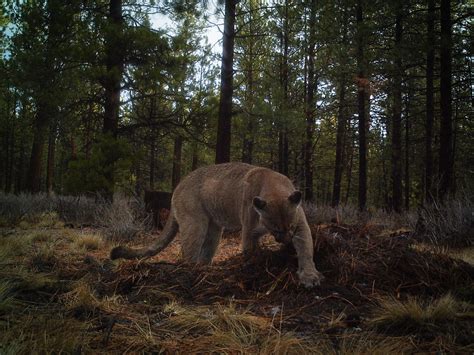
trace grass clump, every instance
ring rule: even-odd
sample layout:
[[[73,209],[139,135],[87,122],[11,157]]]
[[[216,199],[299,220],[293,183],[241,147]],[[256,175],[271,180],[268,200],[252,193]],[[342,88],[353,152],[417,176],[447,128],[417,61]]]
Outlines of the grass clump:
[[[11,235],[12,236],[4,237],[0,238],[0,263],[4,263],[16,257],[22,256],[28,253],[31,247],[31,240],[27,236]]]
[[[122,305],[123,301],[121,297],[116,295],[110,296],[106,296],[102,299],[98,296],[96,294],[92,287],[84,280],[80,280],[76,282],[71,291],[66,293],[61,296],[62,302],[65,306],[67,310],[72,312],[77,317],[88,317],[93,315],[100,311],[106,312],[108,313],[117,311]]]
[[[52,243],[43,244],[34,247],[29,258],[29,264],[34,270],[42,272],[43,271],[49,272],[55,267],[59,260],[58,261],[57,253]]]
[[[14,296],[15,292],[14,291],[14,286],[11,281],[7,280],[4,280],[0,281],[0,314],[3,314],[13,309],[18,303]]]
[[[75,244],[78,249],[89,251],[98,250],[102,245],[102,240],[101,236],[96,234],[86,233],[87,234],[82,234],[77,236],[75,240]]]
[[[19,318],[13,319],[9,322],[0,323],[0,354],[25,354],[29,353],[42,354],[80,353],[88,349],[88,342],[84,335],[87,324],[80,322],[70,318],[66,318],[61,314],[43,313],[45,314],[28,314]]]
[[[451,323],[455,320],[461,318],[465,315],[469,314],[469,311],[464,304],[455,299],[452,295],[447,294],[428,303],[414,298],[410,298],[405,301],[401,301],[393,298],[382,300],[374,312],[370,323],[378,329],[395,330],[403,333],[414,332],[422,332],[428,330],[438,329],[444,325]]]
[[[283,333],[274,327],[270,319],[253,315],[248,311],[240,311],[232,304],[227,306],[219,305],[212,307],[185,307],[175,302],[171,303],[164,307],[164,312],[170,317],[161,324],[160,329],[168,333],[175,333],[193,335],[193,349],[198,352],[239,353],[260,353],[265,354],[286,353],[306,353],[311,349],[306,339],[297,337],[290,333]]]
[[[49,233],[45,231],[38,231],[40,232],[36,232],[31,235],[31,241],[34,243],[41,243],[50,241],[52,237],[51,233]]]

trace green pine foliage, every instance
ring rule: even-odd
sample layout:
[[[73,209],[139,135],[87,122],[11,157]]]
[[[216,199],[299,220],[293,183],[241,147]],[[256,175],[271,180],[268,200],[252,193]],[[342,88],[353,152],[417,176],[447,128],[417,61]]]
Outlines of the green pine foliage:
[[[133,180],[131,169],[134,159],[134,155],[128,142],[123,139],[115,139],[108,135],[100,138],[98,142],[94,144],[89,156],[82,154],[76,159],[69,162],[65,180],[66,193],[73,194],[80,194],[94,192],[99,192],[107,194],[112,194],[118,190],[128,190]]]

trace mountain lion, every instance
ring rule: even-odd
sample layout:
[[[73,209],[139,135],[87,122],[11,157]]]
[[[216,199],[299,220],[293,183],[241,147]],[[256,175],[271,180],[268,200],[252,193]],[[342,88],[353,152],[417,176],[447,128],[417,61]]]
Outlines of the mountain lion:
[[[192,172],[180,182],[173,193],[169,218],[157,241],[150,247],[139,249],[131,249],[119,246],[111,250],[111,259],[124,258],[128,259],[154,256],[166,247],[174,238],[179,230],[181,236],[182,254],[184,259],[192,262],[210,264],[218,246],[223,229],[234,230],[242,230],[242,245],[244,253],[256,252],[259,238],[268,232],[272,234],[278,242],[287,244],[292,243],[296,250],[298,259],[298,276],[301,283],[307,287],[317,286],[324,277],[316,270],[313,259],[313,243],[309,227],[301,205],[302,193],[296,190],[290,180],[285,176],[269,169],[242,163],[226,163],[199,168]]]

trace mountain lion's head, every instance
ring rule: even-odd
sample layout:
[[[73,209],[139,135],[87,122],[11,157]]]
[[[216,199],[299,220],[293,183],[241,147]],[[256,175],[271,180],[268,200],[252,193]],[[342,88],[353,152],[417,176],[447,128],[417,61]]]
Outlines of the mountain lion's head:
[[[270,199],[266,200],[258,196],[254,197],[253,201],[253,205],[255,209],[260,216],[260,221],[267,230],[275,237],[276,241],[286,244],[291,243],[297,223],[297,216],[296,211],[301,202],[302,194],[300,191],[295,191],[286,198],[281,199]]]

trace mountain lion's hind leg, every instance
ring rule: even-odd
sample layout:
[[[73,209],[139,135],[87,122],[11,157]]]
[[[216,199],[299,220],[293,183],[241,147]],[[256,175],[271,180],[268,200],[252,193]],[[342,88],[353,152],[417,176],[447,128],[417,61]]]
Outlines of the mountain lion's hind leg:
[[[198,215],[198,217],[193,217],[181,218],[179,222],[180,224],[180,232],[181,246],[182,256],[185,261],[196,263],[200,260],[201,249],[205,241],[206,237],[208,233],[208,222],[204,216]]]
[[[207,234],[203,243],[201,247],[200,255],[198,261],[200,263],[206,264],[210,264],[215,254],[221,239],[222,231],[223,229],[211,221],[209,223]]]

